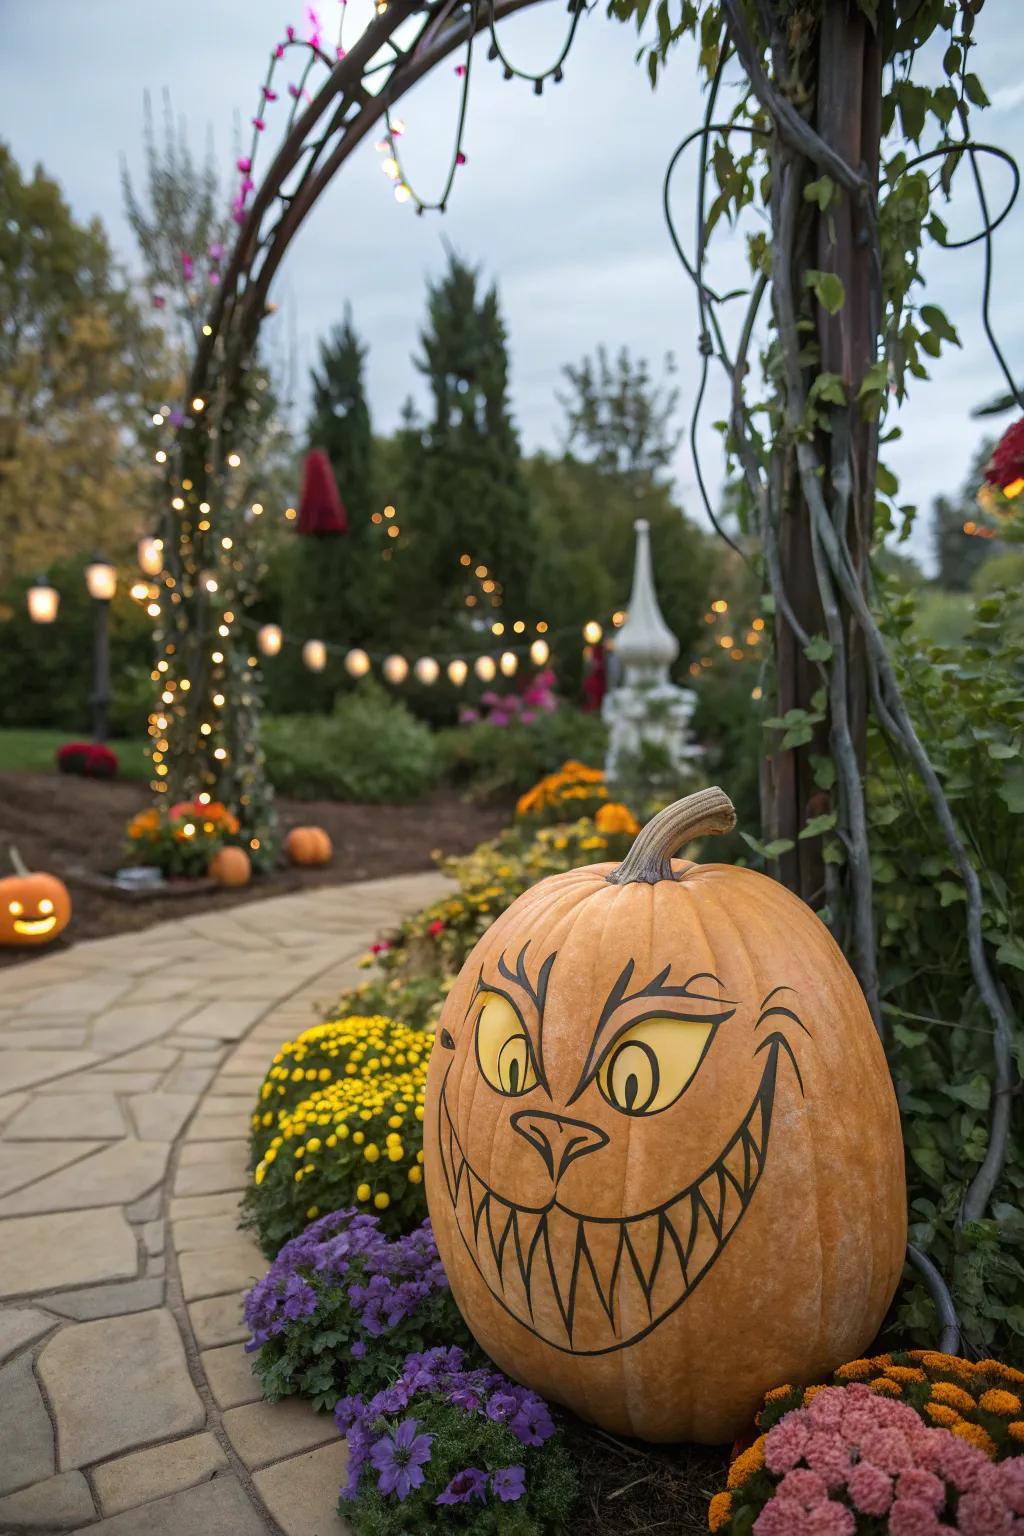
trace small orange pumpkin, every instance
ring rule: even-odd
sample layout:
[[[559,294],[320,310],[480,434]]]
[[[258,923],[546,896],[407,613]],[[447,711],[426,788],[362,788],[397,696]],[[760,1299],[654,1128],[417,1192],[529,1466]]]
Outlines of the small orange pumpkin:
[[[51,874],[29,871],[15,849],[11,849],[10,855],[16,874],[0,880],[0,945],[16,947],[48,944],[63,931],[71,918],[71,900],[67,888],[61,880]]]
[[[240,847],[229,845],[221,848],[213,858],[208,867],[208,875],[224,887],[239,887],[248,884],[251,877],[251,861],[247,852]]]
[[[728,1442],[749,1422],[768,1388],[780,1381],[820,1381],[873,1340],[900,1278],[906,1239],[906,1201],[899,1115],[885,1057],[860,988],[828,929],[806,904],[776,882],[747,868],[673,860],[672,853],[696,837],[732,830],[736,814],[722,790],[708,789],[666,808],[643,830],[621,865],[595,864],[544,879],[499,916],[469,956],[441,1012],[427,1080],[424,1128],[426,1191],[438,1249],[460,1311],[483,1348],[505,1372],[613,1432],[658,1441]]]
[[[312,826],[294,827],[288,834],[286,841],[286,850],[289,857],[294,864],[302,866],[320,866],[329,863],[333,856],[333,847],[330,837],[323,828]]]

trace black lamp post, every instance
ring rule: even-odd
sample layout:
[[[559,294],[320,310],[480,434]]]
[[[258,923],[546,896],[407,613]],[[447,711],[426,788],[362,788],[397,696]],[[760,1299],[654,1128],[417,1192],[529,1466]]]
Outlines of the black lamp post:
[[[109,625],[109,608],[117,587],[117,569],[102,556],[96,555],[85,571],[87,588],[96,605],[96,618],[94,634],[94,664],[92,702],[93,714],[93,736],[101,744],[107,740],[110,699]]]

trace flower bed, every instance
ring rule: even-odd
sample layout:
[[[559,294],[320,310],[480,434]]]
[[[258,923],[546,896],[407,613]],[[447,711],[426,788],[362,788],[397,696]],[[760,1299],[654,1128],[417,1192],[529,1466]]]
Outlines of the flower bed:
[[[213,858],[224,846],[246,846],[238,820],[221,802],[196,800],[174,804],[168,808],[153,806],[136,814],[127,826],[128,847],[127,856],[129,863],[155,865],[167,876],[193,878],[206,875]],[[257,849],[254,855],[255,862],[268,856],[267,851]]]
[[[463,1350],[452,1346],[409,1355],[394,1383],[367,1400],[356,1394],[337,1403],[334,1419],[348,1442],[349,1481],[342,1491],[340,1509],[360,1536],[390,1536],[457,1530],[485,1535],[538,1536],[564,1529],[579,1490],[577,1480],[546,1403],[488,1366],[469,1366]]]
[[[267,1273],[245,1297],[245,1321],[252,1333],[246,1351],[257,1352],[253,1367],[270,1402],[295,1392],[311,1399],[317,1408],[332,1408],[343,1392],[375,1392],[393,1378],[410,1352],[442,1344],[469,1344],[469,1337],[451,1295],[428,1220],[404,1237],[388,1240],[377,1218],[350,1208],[320,1218],[284,1246]]]

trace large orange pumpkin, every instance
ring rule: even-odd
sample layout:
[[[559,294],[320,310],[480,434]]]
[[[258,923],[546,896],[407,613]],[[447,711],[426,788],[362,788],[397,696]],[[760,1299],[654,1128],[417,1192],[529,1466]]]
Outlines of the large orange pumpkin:
[[[318,866],[327,864],[333,856],[333,848],[330,837],[323,828],[312,826],[294,827],[289,833],[286,840],[286,850],[290,859],[294,864],[302,866]]]
[[[247,852],[242,848],[232,845],[227,845],[218,850],[208,866],[208,875],[224,887],[238,887],[246,885],[251,877],[251,861]]]
[[[13,947],[46,945],[60,934],[70,921],[71,901],[67,888],[61,880],[51,874],[29,871],[15,850],[11,850],[11,858],[16,870],[14,875],[0,880],[0,945]]]
[[[438,1247],[461,1311],[481,1346],[510,1375],[613,1431],[659,1441],[727,1442],[746,1424],[772,1385],[819,1379],[872,1341],[897,1285],[907,1236],[900,1120],[885,1058],[862,993],[832,936],[812,910],[778,883],[749,869],[673,861],[670,854],[696,836],[730,830],[736,820],[729,799],[717,788],[690,797],[654,817],[621,865],[592,865],[548,878],[519,898],[479,940],[445,1003],[429,1070],[424,1129],[427,1196]]]

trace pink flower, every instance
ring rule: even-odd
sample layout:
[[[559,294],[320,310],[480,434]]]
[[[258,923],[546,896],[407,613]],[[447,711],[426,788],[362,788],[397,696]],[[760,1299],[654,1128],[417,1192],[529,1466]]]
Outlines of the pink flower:
[[[977,1489],[966,1493],[959,1500],[957,1510],[958,1527],[963,1536],[998,1536],[1001,1532],[1012,1531],[1016,1524],[1012,1512],[998,1492]]]
[[[798,1503],[775,1496],[766,1503],[752,1526],[753,1536],[806,1536],[806,1514]]]
[[[220,274],[214,271],[209,273],[208,281],[211,286],[219,286],[221,281]]]
[[[802,1409],[787,1414],[768,1432],[765,1445],[765,1465],[770,1472],[780,1475],[796,1467],[802,1458],[810,1436],[806,1414]]]
[[[439,919],[435,919],[429,926],[428,931],[430,935],[435,937],[441,933],[445,926],[443,920]]]
[[[904,1435],[897,1429],[877,1428],[868,1431],[860,1440],[861,1457],[872,1462],[891,1475],[895,1474],[913,1465],[913,1457]]]
[[[871,1463],[862,1461],[851,1468],[847,1477],[847,1491],[857,1511],[869,1516],[882,1516],[887,1512],[892,1501],[892,1483],[887,1475]]]
[[[891,1536],[936,1536],[948,1527],[941,1526],[934,1511],[923,1501],[916,1499],[897,1499],[890,1508],[888,1520],[888,1530]]]
[[[815,1507],[806,1514],[803,1529],[807,1536],[856,1536],[856,1522],[853,1513],[847,1506],[832,1502]]]
[[[252,124],[257,132],[263,132],[266,126],[265,122],[262,118],[257,116],[252,119]]]
[[[181,252],[181,265],[183,276],[186,281],[191,280],[194,270],[194,266],[193,259],[188,252]]]
[[[828,1492],[824,1479],[814,1472],[799,1468],[786,1473],[779,1484],[778,1492],[781,1497],[798,1503],[807,1510],[820,1504],[828,1502]]]
[[[815,1394],[807,1410],[811,1424],[818,1429],[838,1430],[843,1421],[844,1414],[849,1411],[850,1403],[843,1388],[827,1388]]]
[[[236,162],[236,166],[239,171],[244,174],[250,172],[252,168],[252,162],[250,158],[246,157],[241,157]]]
[[[455,67],[455,73],[457,77],[464,77],[466,73],[466,64],[460,64]]]
[[[153,294],[152,299],[153,307],[157,309],[162,309],[166,307],[166,299],[163,295],[157,294]]]
[[[279,60],[284,57],[284,45],[280,44],[276,45],[274,57]]]
[[[1009,1507],[1018,1515],[1024,1516],[1024,1457],[1013,1457],[1000,1464],[993,1470],[1002,1488],[1003,1495]]]
[[[523,710],[521,713],[520,718],[523,724],[531,724],[536,718],[536,713],[531,710]]]
[[[286,35],[288,42],[294,42],[295,38],[295,27],[290,25],[286,29]]]
[[[382,940],[371,944],[370,949],[371,953],[376,955],[388,952],[391,947],[390,941]]]
[[[457,152],[456,159],[456,163],[458,166],[462,166],[466,164],[466,155],[461,150]]]
[[[338,60],[343,60],[346,56],[346,50],[340,46],[336,48],[336,53]],[[341,3],[347,3],[347,0],[341,0]]]
[[[255,183],[251,177],[246,176],[240,184],[240,190],[242,194],[247,194],[255,188]]]
[[[267,86],[263,86],[262,91],[264,100],[268,102],[275,102],[278,98],[277,93],[275,92]]]
[[[297,100],[300,96],[301,92],[299,87],[293,83],[289,83],[287,87],[288,91],[292,98]]]
[[[224,255],[224,247],[222,243],[218,242],[213,242],[209,248],[209,256],[211,260],[216,263],[220,262]]]
[[[849,1447],[839,1435],[825,1430],[816,1430],[812,1435],[804,1454],[804,1458],[811,1470],[823,1478],[830,1491],[840,1488],[844,1485],[850,1466],[850,1456]]]
[[[937,1511],[941,1510],[945,1504],[946,1490],[944,1483],[934,1473],[919,1467],[912,1467],[900,1473],[897,1484],[897,1497],[918,1499]]]
[[[948,1481],[953,1482],[959,1491],[968,1492],[976,1486],[990,1464],[982,1451],[943,1429],[937,1429],[932,1432],[935,1437],[933,1444],[937,1453],[934,1464],[934,1470]]]

